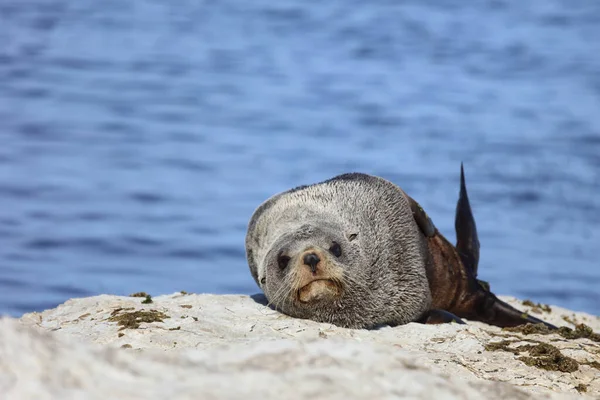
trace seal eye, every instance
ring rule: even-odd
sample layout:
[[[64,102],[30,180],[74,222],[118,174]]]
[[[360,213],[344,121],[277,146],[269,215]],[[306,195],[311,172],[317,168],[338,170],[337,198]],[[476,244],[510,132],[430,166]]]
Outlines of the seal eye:
[[[329,250],[335,257],[340,257],[342,253],[342,251],[341,247],[337,242],[333,242]]]
[[[279,255],[278,258],[278,262],[279,268],[283,270],[284,269],[287,267],[290,260],[290,257],[285,255]]]

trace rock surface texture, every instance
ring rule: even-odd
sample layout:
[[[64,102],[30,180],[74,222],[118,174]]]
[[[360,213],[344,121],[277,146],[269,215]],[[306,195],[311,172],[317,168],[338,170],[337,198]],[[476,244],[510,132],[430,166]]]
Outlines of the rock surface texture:
[[[264,305],[263,297],[176,294],[146,299],[138,297],[101,296],[70,300],[55,309],[24,315],[20,320],[0,319],[0,398],[29,399],[111,398],[128,399],[367,399],[382,398],[459,399],[600,398],[600,339],[579,324],[583,323],[600,333],[600,318],[556,307],[548,308],[505,297],[501,298],[517,307],[556,325],[571,327],[560,334],[543,332],[514,332],[479,323],[435,325],[412,324],[368,330],[352,330],[285,316]]]

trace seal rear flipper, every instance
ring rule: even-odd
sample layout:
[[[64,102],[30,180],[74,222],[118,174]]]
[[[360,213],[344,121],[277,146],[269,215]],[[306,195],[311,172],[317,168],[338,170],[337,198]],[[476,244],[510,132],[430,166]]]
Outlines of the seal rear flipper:
[[[525,312],[520,311],[499,299],[492,292],[480,290],[473,299],[472,308],[474,315],[464,317],[468,319],[476,320],[500,327],[512,327],[522,325],[529,323],[536,324],[542,323],[551,329],[557,329],[556,326],[534,317]]]
[[[459,198],[457,203],[455,221],[455,228],[457,240],[456,249],[464,265],[471,270],[473,277],[477,277],[480,245],[478,238],[477,230],[474,218],[471,209],[466,187],[463,164],[461,163],[460,189]]]
[[[450,323],[454,322],[460,324],[465,324],[465,322],[461,319],[455,315],[447,311],[439,309],[432,309],[425,312],[422,317],[418,320],[416,322],[424,324],[437,324]]]

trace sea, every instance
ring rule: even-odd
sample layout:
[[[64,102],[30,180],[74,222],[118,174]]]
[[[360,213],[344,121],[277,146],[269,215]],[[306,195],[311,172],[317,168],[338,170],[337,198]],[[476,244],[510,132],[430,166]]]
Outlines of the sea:
[[[441,232],[454,243],[454,218],[462,161],[481,243],[479,278],[490,282],[493,292],[600,315],[600,2],[560,0],[507,1],[323,0],[219,0],[0,0],[0,314],[14,316],[55,307],[71,298],[107,294],[127,295],[141,290],[155,296],[177,292],[232,294],[253,294],[261,292],[251,277],[245,256],[244,239],[251,213],[270,196],[296,186],[318,182],[346,172],[365,172],[392,180],[423,206]]]

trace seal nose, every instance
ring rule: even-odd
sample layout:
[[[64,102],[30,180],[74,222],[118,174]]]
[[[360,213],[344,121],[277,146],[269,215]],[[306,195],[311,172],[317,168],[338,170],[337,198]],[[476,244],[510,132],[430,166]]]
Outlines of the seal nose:
[[[309,253],[304,255],[303,260],[305,265],[309,266],[312,272],[315,273],[317,264],[320,262],[320,258],[314,253]]]

